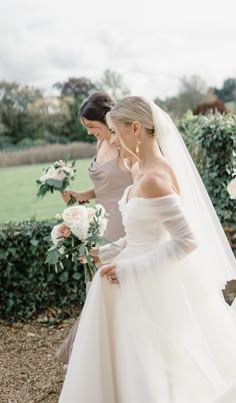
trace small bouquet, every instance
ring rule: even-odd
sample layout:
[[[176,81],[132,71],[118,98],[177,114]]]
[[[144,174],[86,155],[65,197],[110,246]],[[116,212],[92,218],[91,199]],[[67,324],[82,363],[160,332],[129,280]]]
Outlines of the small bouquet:
[[[227,187],[227,190],[230,196],[230,199],[235,199],[236,201],[236,175],[230,182]]]
[[[52,193],[56,190],[62,192],[67,189],[71,180],[74,180],[76,171],[75,166],[75,160],[71,164],[66,160],[60,160],[55,162],[50,166],[43,170],[43,174],[40,178],[35,181],[39,186],[37,197],[43,198],[48,192]],[[74,204],[76,200],[72,195],[67,205],[70,206]]]
[[[47,256],[46,263],[55,265],[56,272],[59,267],[64,268],[62,262],[65,258],[69,259],[73,262],[77,262],[80,256],[85,258],[84,264],[85,270],[85,282],[91,281],[96,271],[96,267],[91,256],[89,254],[90,249],[104,242],[103,234],[107,226],[108,219],[104,208],[100,204],[96,204],[94,208],[79,205],[67,207],[61,215],[57,214],[56,217],[60,222],[59,224],[54,226],[51,232],[50,242],[51,246],[47,252]]]

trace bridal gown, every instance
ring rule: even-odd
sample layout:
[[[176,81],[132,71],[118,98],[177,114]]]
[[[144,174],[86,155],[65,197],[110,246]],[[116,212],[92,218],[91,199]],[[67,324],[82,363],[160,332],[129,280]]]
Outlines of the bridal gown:
[[[116,261],[120,285],[112,284],[105,277],[101,278],[99,269],[92,282],[82,313],[59,403],[236,403],[236,317],[233,311],[225,302],[221,291],[211,292],[212,288],[199,282],[197,274],[197,242],[186,218],[181,197],[175,194],[150,199],[142,198],[128,198],[129,186],[119,203],[127,236],[114,244],[102,246],[101,257],[103,262]]]

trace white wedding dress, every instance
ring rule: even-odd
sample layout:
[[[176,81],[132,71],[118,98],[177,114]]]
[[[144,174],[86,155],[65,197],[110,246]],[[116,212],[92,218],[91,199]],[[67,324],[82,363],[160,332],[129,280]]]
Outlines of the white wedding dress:
[[[223,299],[223,294],[200,282],[198,278],[198,267],[197,242],[185,216],[181,197],[174,194],[154,199],[136,198],[127,199],[130,186],[119,203],[127,236],[115,245],[104,246],[101,255],[103,261],[116,261],[120,285],[112,285],[105,277],[101,279],[99,271],[95,275],[84,306],[68,369],[59,401],[61,403],[236,403],[236,315]]]

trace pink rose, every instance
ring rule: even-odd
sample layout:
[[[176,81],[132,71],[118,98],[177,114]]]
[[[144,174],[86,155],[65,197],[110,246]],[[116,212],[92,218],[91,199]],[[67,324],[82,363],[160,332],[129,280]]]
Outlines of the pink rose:
[[[64,161],[60,160],[59,159],[59,163],[61,167],[64,167],[66,165]]]
[[[59,236],[61,236],[65,238],[68,238],[70,236],[71,232],[70,228],[68,228],[65,224],[61,224],[58,229]]]

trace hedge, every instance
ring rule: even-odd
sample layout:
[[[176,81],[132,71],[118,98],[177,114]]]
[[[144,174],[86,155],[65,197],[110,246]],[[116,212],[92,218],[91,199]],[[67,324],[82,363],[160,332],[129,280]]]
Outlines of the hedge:
[[[4,320],[12,321],[36,318],[43,321],[48,321],[52,323],[65,317],[67,307],[75,306],[82,307],[85,297],[85,285],[82,265],[65,261],[63,262],[65,269],[57,273],[53,267],[48,266],[45,262],[46,252],[48,248],[48,243],[44,238],[50,234],[52,226],[57,223],[54,221],[46,221],[38,222],[32,220],[24,222],[4,224],[0,232],[0,318]]]
[[[16,223],[6,223],[0,230],[0,319],[13,321],[36,318],[52,323],[65,317],[68,307],[82,307],[85,297],[85,284],[83,270],[83,266],[78,263],[72,263],[67,260],[63,262],[65,269],[56,274],[54,267],[49,267],[45,262],[46,253],[48,245],[45,239],[50,233],[55,221],[45,221],[39,222],[31,220],[26,222]],[[194,116],[190,113],[177,123],[204,182],[234,252],[236,253],[236,201],[230,199],[226,188],[232,177],[236,172],[236,115],[230,115],[210,114],[206,116]]]
[[[188,113],[178,122],[178,126],[184,137],[185,142],[191,154],[201,176],[227,236],[232,249],[236,256],[236,201],[231,199],[227,191],[227,186],[236,172],[236,114],[230,114],[210,113],[207,115],[194,116],[192,113]]]

